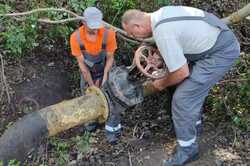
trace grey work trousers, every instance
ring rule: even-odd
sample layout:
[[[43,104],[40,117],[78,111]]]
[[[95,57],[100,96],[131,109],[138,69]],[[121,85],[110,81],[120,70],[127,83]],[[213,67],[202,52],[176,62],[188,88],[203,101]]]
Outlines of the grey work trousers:
[[[199,59],[195,61],[190,72],[190,76],[186,79],[179,85],[174,93],[172,101],[172,118],[174,123],[177,140],[180,146],[185,147],[189,146],[196,142],[196,137],[197,133],[196,128],[196,123],[200,120],[202,107],[204,101],[210,90],[225,74],[232,66],[240,54],[240,47],[238,42],[234,34],[230,31],[222,31],[219,36],[214,46],[209,50],[203,53],[195,55],[185,55],[188,60],[192,61],[192,58],[199,56]]]

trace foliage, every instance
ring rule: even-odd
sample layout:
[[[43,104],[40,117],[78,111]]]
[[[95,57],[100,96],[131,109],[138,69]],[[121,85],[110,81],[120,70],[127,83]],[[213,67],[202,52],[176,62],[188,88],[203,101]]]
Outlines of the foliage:
[[[216,110],[217,116],[219,111],[224,112],[227,118],[231,119],[232,123],[237,126],[247,131],[250,131],[250,75],[250,58],[249,54],[243,54],[240,60],[238,60],[234,69],[233,76],[229,77],[225,81],[213,88],[212,92],[208,98],[208,102],[207,103],[212,112]]]
[[[26,52],[31,50],[39,46],[41,41],[47,41],[41,45],[49,50],[56,46],[57,40],[63,41],[63,47],[69,49],[69,37],[70,35],[78,25],[75,23],[71,23],[60,25],[39,25],[36,18],[49,18],[53,20],[65,19],[69,17],[68,13],[54,12],[43,13],[35,14],[25,17],[25,21],[18,21],[14,19],[6,18],[0,18],[2,24],[6,27],[4,31],[0,32],[0,37],[4,39],[4,48],[9,51],[9,56],[20,57],[24,56]],[[103,12],[105,21],[109,22],[116,26],[120,26],[120,18],[123,12],[128,9],[137,8],[149,11],[157,8],[160,6],[170,4],[170,0],[138,1],[140,0],[104,0],[100,1],[94,0],[68,0],[56,1],[46,0],[42,1],[34,0],[26,0],[21,2],[23,7],[20,11],[25,11],[37,8],[38,7],[50,7],[65,8],[74,12],[80,15],[87,6],[97,5]],[[247,117],[249,108],[249,81],[244,81],[242,82],[232,82],[222,85],[224,86],[219,85],[213,89],[213,92],[208,99],[209,107],[213,110],[229,110],[228,113],[232,120],[237,125],[248,129],[249,121]],[[238,74],[236,79],[249,79],[249,60],[245,58],[244,63],[240,62],[237,66],[238,70]],[[12,12],[16,10],[17,2],[18,1],[10,0],[4,4],[0,4],[0,13]],[[122,44],[127,47],[130,44]],[[131,48],[126,50],[132,50]]]
[[[11,7],[9,5],[5,4],[0,4],[0,12],[1,14],[10,12],[11,11]]]
[[[95,5],[95,1],[97,0],[87,0],[83,1],[73,0],[69,0],[68,3],[69,5],[73,10],[74,11],[79,14],[83,12],[86,7],[90,6],[94,6]]]
[[[72,149],[72,148],[76,147],[78,154],[79,155],[81,156],[87,153],[90,149],[90,136],[91,136],[89,132],[85,132],[84,135],[80,136],[79,135],[75,137],[70,140],[64,140],[57,138],[59,137],[54,137],[50,138],[49,142],[53,147],[53,153],[57,159],[57,161],[56,165],[60,165],[62,166],[67,165],[67,164],[70,160],[69,150],[70,152]]]
[[[111,0],[113,1],[107,0],[105,0],[100,3],[100,7],[104,13],[104,20],[108,22],[114,24],[112,25],[120,27],[120,19],[117,19],[121,17],[124,12],[128,9],[136,8],[137,4],[138,6],[138,1],[132,0]]]
[[[17,57],[21,57],[23,53],[23,50],[32,49],[39,45],[36,41],[38,35],[37,34],[37,14],[33,14],[35,15],[27,16],[25,20],[20,22],[15,20],[11,20],[7,18],[1,18],[1,22],[2,21],[4,26],[7,27],[4,32],[0,32],[0,37],[1,37],[5,40],[4,44],[5,48],[9,53],[11,55]],[[4,13],[9,12],[11,11],[11,7],[6,4],[4,5],[0,5],[0,13]]]
[[[25,49],[32,49],[39,45],[36,41],[37,37],[37,26],[36,17],[34,16],[29,16],[19,27],[12,21],[10,21],[6,23],[8,27],[5,32],[2,32],[1,35],[5,40],[5,47],[9,52],[15,56],[20,57]]]
[[[59,20],[69,18],[69,16],[67,13],[59,12],[42,12],[25,17],[21,17],[24,21],[17,20],[12,18],[2,18],[4,27],[8,27],[4,31],[0,33],[0,37],[2,37],[4,41],[4,46],[9,52],[8,56],[20,57],[24,56],[26,52],[31,50],[38,46],[46,48],[50,48],[54,47],[54,43],[58,40],[64,40],[64,48],[69,49],[69,39],[70,35],[78,25],[74,22],[61,25],[49,25],[38,24],[37,19],[40,18],[48,18],[52,20]],[[137,8],[137,6],[143,6],[141,1],[137,0],[111,0],[113,1],[105,0],[101,1],[93,0],[80,0],[82,1],[73,0],[65,1],[67,0],[58,1],[44,0],[46,1],[30,0],[26,0],[22,2],[22,7],[21,11],[25,11],[37,8],[48,7],[65,8],[74,12],[80,16],[86,7],[96,5],[103,11],[104,15],[104,20],[116,26],[120,26],[120,18],[123,12],[124,12],[128,9]],[[0,13],[5,13],[14,12],[18,3],[19,2],[11,0],[4,4],[0,4]],[[150,3],[158,5],[163,4],[168,4],[170,0],[157,0]],[[47,41],[40,46],[40,39]],[[43,45],[48,43],[48,46]]]
[[[68,151],[70,147],[70,145],[64,141],[59,139],[55,137],[50,139],[50,143],[54,146],[54,153],[58,159],[57,162],[58,165],[62,166],[67,165],[65,164],[69,162],[69,156]]]
[[[158,5],[166,5],[170,4],[170,1],[168,0],[155,0]]]
[[[9,161],[8,166],[21,166],[21,163],[19,161],[15,160],[10,160],[10,163]]]
[[[76,142],[78,152],[82,154],[87,153],[89,151],[90,147],[90,141],[89,143],[90,139],[90,134],[89,132],[85,132],[83,136],[77,136],[72,140],[75,142]]]
[[[15,160],[10,160],[8,164],[8,166],[21,166],[21,163],[19,161]],[[0,166],[3,166],[3,162],[1,160],[0,162]]]
[[[6,28],[2,31],[0,31],[0,37],[3,41],[4,48],[8,51],[8,55],[18,58],[28,55],[26,53],[37,47],[41,47],[50,51],[58,45],[58,41],[64,41],[59,47],[69,49],[69,38],[71,33],[77,28],[79,24],[75,22],[57,25],[50,25],[40,24],[37,22],[37,18],[48,18],[52,20],[56,20],[65,19],[69,17],[68,13],[56,12],[43,13],[35,14],[25,17],[24,21],[8,18],[0,18],[0,28],[2,24]],[[250,54],[245,54],[238,62],[234,70],[233,74],[225,78],[228,82],[221,83],[214,87],[207,100],[207,106],[211,113],[210,119],[214,115],[215,121],[228,120],[238,127],[247,131],[250,131]],[[142,9],[145,11],[152,11],[156,9],[160,6],[170,4],[170,0],[147,0],[143,1],[139,0],[101,0],[103,1],[93,0],[59,0],[54,1],[50,0],[25,0],[21,1],[9,0],[4,4],[0,4],[0,13],[7,13],[17,11],[25,11],[38,8],[47,7],[65,8],[74,12],[80,15],[87,6],[92,6],[96,4],[104,13],[104,20],[120,28],[120,19],[122,15],[126,10],[135,8]],[[74,147],[77,151],[79,156],[88,153],[90,149],[90,133],[86,133],[83,135],[77,136],[69,140],[63,140],[56,137],[50,138],[50,143],[53,148],[49,153],[56,156],[56,165],[66,165],[70,160],[70,155],[69,153]],[[119,51],[123,51],[120,55],[132,55],[135,47],[129,43],[125,43],[119,42]],[[73,80],[79,79],[78,70],[71,75]],[[20,166],[19,162],[14,160],[8,165],[15,166]],[[17,9],[18,2],[23,4],[22,7]],[[211,5],[203,5],[210,7]],[[97,1],[100,3],[94,3]]]
[[[78,24],[73,23],[69,23],[61,25],[52,25],[44,28],[44,25],[38,24],[37,19],[40,18],[48,18],[52,20],[59,20],[68,18],[70,16],[66,13],[58,12],[43,12],[24,17],[24,21],[19,21],[15,19],[6,18],[2,18],[3,23],[4,27],[8,27],[4,31],[0,33],[0,37],[2,37],[4,41],[4,45],[5,49],[9,52],[8,56],[20,57],[24,56],[27,50],[31,50],[38,46],[39,46],[39,39],[47,40],[48,47],[51,48],[51,43],[56,43],[57,39],[64,40],[65,48],[69,48],[69,35],[73,32],[77,25]],[[25,7],[24,11],[34,9],[38,7],[49,7],[66,8],[80,15],[81,15],[86,7],[95,5],[96,0],[91,0],[79,1],[75,0],[63,1],[52,1],[48,0],[44,1],[31,0],[27,0],[22,2],[24,7]],[[118,14],[115,18],[119,17],[124,10],[128,8],[135,8],[135,3],[131,0],[127,0],[127,2],[120,0],[113,0],[111,6],[109,1],[104,1],[100,4],[104,9],[104,15],[113,15]],[[5,4],[0,4],[0,13],[8,13],[15,10],[16,4],[17,2],[13,1],[9,1]],[[120,9],[124,7],[122,11]]]

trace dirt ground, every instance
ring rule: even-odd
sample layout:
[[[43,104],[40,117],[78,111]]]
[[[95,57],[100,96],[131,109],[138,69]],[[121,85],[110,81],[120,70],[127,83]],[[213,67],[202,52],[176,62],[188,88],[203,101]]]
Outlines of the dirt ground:
[[[73,145],[69,152],[70,160],[67,165],[96,166],[102,165],[106,166],[110,165],[125,166],[160,166],[163,159],[167,159],[171,154],[176,144],[174,131],[168,111],[168,92],[165,91],[150,97],[146,98],[144,102],[124,112],[122,120],[123,128],[123,132],[120,142],[114,146],[109,145],[106,141],[103,126],[91,135],[91,140],[90,149],[88,153],[82,156],[76,151]],[[6,60],[6,70],[8,82],[11,88],[11,105],[1,107],[0,128],[1,133],[10,125],[23,116],[28,113],[73,97],[79,95],[78,82],[74,81],[78,71],[72,63],[72,59],[68,57],[64,57],[47,55],[39,55],[39,53],[34,56],[25,57],[22,61],[14,61]],[[245,166],[250,165],[250,133],[245,133],[235,128],[225,121],[217,122],[212,121],[209,110],[206,110],[204,117],[204,133],[200,140],[200,159],[189,164],[191,166],[209,166],[236,165]],[[52,153],[54,147],[46,140],[41,146],[39,151],[36,156],[40,163],[48,165],[56,165],[57,160]],[[84,134],[84,127],[80,126],[65,132],[56,137],[66,141],[75,136]],[[33,160],[29,158],[28,164],[35,165]],[[44,158],[39,160],[38,158]]]

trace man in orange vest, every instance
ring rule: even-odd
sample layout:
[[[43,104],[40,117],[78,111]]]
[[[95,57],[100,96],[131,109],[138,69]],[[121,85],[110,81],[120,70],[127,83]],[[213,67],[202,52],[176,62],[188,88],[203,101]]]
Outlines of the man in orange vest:
[[[106,81],[108,77],[108,73],[112,66],[114,59],[114,53],[117,47],[115,35],[114,31],[104,28],[102,19],[103,15],[101,11],[94,7],[87,7],[84,12],[83,15],[85,19],[82,26],[73,33],[70,38],[70,42],[72,55],[76,57],[79,67],[81,71],[81,88],[82,92],[86,87],[86,83],[89,86],[95,86],[99,87]]]
[[[111,30],[104,27],[103,24],[103,15],[101,11],[95,7],[89,7],[85,9],[83,14],[84,18],[83,25],[79,28],[71,35],[70,40],[71,51],[72,55],[76,57],[81,73],[81,83],[80,81],[81,92],[84,93],[85,88],[88,86],[94,86],[101,87],[108,78],[108,74],[113,64],[114,60],[114,53],[117,48],[115,32]],[[116,126],[108,126],[106,123],[105,130],[110,129],[110,132],[115,132],[121,129]],[[87,131],[94,131],[96,128],[96,123],[91,123],[86,126]]]

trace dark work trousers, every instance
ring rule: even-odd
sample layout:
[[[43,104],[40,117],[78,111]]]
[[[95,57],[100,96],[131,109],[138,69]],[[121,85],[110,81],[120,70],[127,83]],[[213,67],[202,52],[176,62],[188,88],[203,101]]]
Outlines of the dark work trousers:
[[[201,112],[204,101],[210,90],[225,74],[232,66],[240,54],[240,47],[238,42],[234,34],[230,31],[222,31],[218,37],[216,43],[212,48],[205,52],[199,55],[201,58],[194,62],[191,72],[189,77],[182,82],[176,89],[173,96],[172,101],[172,118],[174,123],[177,140],[180,146],[185,147],[189,146],[196,142],[197,131],[196,126],[197,122],[199,122],[201,117]],[[195,55],[185,55],[189,60],[189,56],[197,56]]]

